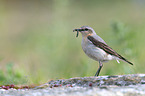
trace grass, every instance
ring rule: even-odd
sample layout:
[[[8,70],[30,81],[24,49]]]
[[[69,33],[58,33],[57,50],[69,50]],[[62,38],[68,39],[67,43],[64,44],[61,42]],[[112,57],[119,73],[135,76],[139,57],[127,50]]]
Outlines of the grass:
[[[0,71],[0,85],[1,85],[5,84],[3,85],[14,84],[28,84],[29,82],[27,80],[26,75],[24,78],[24,74],[23,71],[18,69],[14,69],[13,66],[15,64],[11,63],[7,63],[9,64],[6,64],[5,68],[6,70],[5,71],[1,70]]]
[[[78,38],[75,37],[77,34],[72,32],[73,29],[81,27],[83,25],[87,25],[93,27],[97,34],[105,40],[107,44],[111,46],[115,50],[129,60],[135,64],[132,66],[126,63],[122,62],[119,65],[116,61],[112,61],[105,63],[100,75],[110,75],[129,74],[144,73],[144,64],[145,62],[144,57],[145,51],[143,50],[145,47],[144,42],[145,30],[144,26],[145,22],[144,6],[140,2],[132,1],[128,0],[128,1],[117,0],[116,2],[112,1],[111,2],[95,1],[90,2],[84,1],[71,1],[64,0],[63,2],[53,1],[43,1],[41,2],[25,1],[25,3],[18,1],[14,3],[11,2],[1,1],[1,14],[0,21],[1,19],[0,27],[1,37],[0,44],[0,61],[1,59],[0,76],[1,84],[8,84],[13,83],[18,84],[35,83],[37,84],[46,82],[51,79],[64,78],[68,78],[80,76],[93,76],[97,70],[98,66],[98,62],[92,60],[87,57],[84,53],[81,48],[81,33]]]

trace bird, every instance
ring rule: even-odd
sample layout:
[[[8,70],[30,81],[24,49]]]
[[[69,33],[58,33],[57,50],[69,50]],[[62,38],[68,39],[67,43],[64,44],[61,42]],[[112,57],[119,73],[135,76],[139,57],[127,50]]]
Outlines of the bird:
[[[129,61],[125,58],[119,54],[109,46],[106,43],[102,38],[97,35],[93,28],[92,28],[88,26],[82,26],[81,28],[75,29],[74,28],[73,32],[77,32],[77,35],[76,36],[77,38],[80,32],[82,35],[82,40],[81,45],[83,50],[87,56],[94,60],[99,62],[99,67],[95,75],[95,76],[99,76],[99,74],[103,66],[103,62],[106,62],[112,60],[117,60],[118,63],[120,63],[119,60],[121,60],[128,63],[129,64],[133,65],[133,63]]]

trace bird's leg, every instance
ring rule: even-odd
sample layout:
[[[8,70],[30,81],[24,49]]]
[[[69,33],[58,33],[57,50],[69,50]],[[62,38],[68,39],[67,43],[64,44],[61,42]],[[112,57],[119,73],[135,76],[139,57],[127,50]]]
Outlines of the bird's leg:
[[[99,61],[99,67],[95,75],[95,76],[99,76],[100,71],[103,66],[104,65],[100,62],[102,61]]]

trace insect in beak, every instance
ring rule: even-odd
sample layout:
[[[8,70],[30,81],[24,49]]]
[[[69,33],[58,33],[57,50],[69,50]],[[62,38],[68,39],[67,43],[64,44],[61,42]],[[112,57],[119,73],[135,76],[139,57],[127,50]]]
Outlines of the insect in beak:
[[[78,37],[79,33],[79,31],[82,31],[79,29],[74,29],[73,32],[77,31],[76,37]]]
[[[79,31],[77,31],[76,37],[78,37],[79,33]]]

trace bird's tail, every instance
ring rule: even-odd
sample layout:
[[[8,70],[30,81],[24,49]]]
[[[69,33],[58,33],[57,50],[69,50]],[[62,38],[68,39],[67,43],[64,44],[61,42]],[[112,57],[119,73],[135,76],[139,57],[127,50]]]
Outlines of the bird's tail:
[[[120,59],[132,65],[133,65],[133,63],[129,61],[122,56],[118,54]]]

